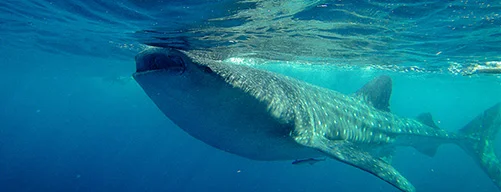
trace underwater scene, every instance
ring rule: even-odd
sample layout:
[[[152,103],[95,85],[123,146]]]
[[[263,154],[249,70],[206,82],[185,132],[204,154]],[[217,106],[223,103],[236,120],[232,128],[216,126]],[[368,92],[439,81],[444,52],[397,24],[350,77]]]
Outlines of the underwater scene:
[[[0,7],[0,192],[162,191],[173,192],[216,191],[263,192],[359,191],[392,192],[436,191],[493,192],[501,191],[501,141],[498,137],[501,126],[501,1],[437,0],[419,1],[397,0],[128,0],[2,0]]]

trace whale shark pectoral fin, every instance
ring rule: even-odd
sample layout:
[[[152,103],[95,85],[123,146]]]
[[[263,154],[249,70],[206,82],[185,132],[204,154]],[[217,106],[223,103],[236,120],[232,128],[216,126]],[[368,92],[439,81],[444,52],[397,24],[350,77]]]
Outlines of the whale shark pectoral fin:
[[[376,158],[367,152],[362,150],[351,143],[346,141],[334,141],[326,139],[321,139],[322,141],[318,142],[316,148],[322,151],[331,157],[335,159],[356,167],[370,173],[374,175],[405,192],[414,192],[415,190],[414,186],[403,176],[393,167],[388,163],[380,158]]]

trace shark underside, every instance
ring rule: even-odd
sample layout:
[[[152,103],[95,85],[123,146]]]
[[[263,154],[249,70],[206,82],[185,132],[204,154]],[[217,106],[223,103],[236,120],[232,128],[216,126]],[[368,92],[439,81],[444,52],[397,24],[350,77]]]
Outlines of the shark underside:
[[[415,118],[402,118],[390,112],[389,101],[391,94],[391,79],[387,76],[381,76],[368,83],[353,95],[346,95],[285,76],[241,65],[231,65],[194,56],[177,50],[165,48],[150,48],[136,55],[137,71],[133,76],[161,111],[177,125],[192,136],[216,148],[241,156],[258,160],[286,160],[305,159],[326,156],[359,168],[376,176],[403,191],[415,191],[414,186],[391,165],[391,158],[397,146],[410,146],[427,155],[433,156],[440,144],[451,143],[459,145],[476,161],[497,187],[501,189],[501,166],[494,152],[493,141],[501,125],[501,104],[499,103],[486,110],[457,133],[448,132],[435,125],[430,114],[423,114]]]

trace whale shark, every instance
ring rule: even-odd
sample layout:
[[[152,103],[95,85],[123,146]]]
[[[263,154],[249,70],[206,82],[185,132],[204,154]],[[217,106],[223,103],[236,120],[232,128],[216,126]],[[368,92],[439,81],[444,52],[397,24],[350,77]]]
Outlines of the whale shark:
[[[370,173],[405,192],[412,192],[417,190],[402,174],[391,165],[393,155],[396,147],[405,146],[412,147],[426,155],[433,156],[440,145],[448,143],[456,144],[466,151],[491,179],[494,185],[501,189],[501,165],[494,151],[494,140],[501,126],[501,103],[497,103],[480,114],[457,132],[449,132],[437,126],[429,113],[424,113],[415,118],[400,117],[392,113],[389,104],[392,88],[392,79],[386,75],[378,77],[368,83],[355,93],[348,95],[308,83],[283,75],[243,65],[229,64],[194,55],[187,52],[169,48],[149,48],[136,55],[136,71],[132,76],[156,105],[173,123],[193,137],[215,148],[250,159],[266,161],[307,159],[312,158],[328,157],[350,165]]]

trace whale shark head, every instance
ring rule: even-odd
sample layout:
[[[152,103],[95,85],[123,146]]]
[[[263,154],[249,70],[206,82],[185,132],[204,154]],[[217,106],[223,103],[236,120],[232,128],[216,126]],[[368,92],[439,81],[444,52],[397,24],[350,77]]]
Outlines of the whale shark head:
[[[179,54],[178,51],[158,49],[158,51],[154,50],[155,49],[150,49],[136,56],[136,72],[145,72],[159,70],[171,72],[171,73],[180,75],[180,74],[184,73],[188,65],[185,63],[186,59],[183,54]]]
[[[221,109],[231,111],[242,110],[243,106],[235,102],[240,98],[246,98],[245,102],[253,99],[237,89],[235,89],[229,84],[217,73],[212,70],[210,64],[195,62],[184,53],[174,49],[152,48],[141,52],[135,57],[136,61],[136,73],[133,74],[134,79],[138,82],[147,94],[168,117],[182,128],[188,127],[191,130],[194,126],[189,117],[200,119],[208,123],[221,120],[226,115],[231,115]],[[223,117],[211,117],[214,113],[222,115]]]
[[[136,72],[132,75],[146,93],[164,114],[179,127],[192,136],[216,148],[252,159],[265,160],[289,159],[311,157],[311,149],[293,153],[286,149],[304,148],[288,137],[293,128],[293,113],[287,102],[293,99],[294,94],[288,93],[281,87],[273,87],[285,85],[272,82],[279,80],[271,74],[244,66],[233,65],[216,62],[199,62],[188,56],[183,52],[174,49],[152,48],[139,53],[136,57]]]
[[[187,111],[183,113],[193,113],[193,111],[199,111],[205,108],[209,109],[214,112],[220,108],[222,103],[228,103],[240,97],[252,97],[238,89],[236,89],[226,80],[222,71],[222,67],[217,63],[207,63],[195,62],[183,52],[174,49],[152,48],[141,52],[135,57],[136,63],[136,73],[133,74],[134,79],[139,83],[155,103],[168,103],[171,109],[176,109],[176,113],[181,113],[185,110]]]

